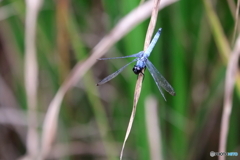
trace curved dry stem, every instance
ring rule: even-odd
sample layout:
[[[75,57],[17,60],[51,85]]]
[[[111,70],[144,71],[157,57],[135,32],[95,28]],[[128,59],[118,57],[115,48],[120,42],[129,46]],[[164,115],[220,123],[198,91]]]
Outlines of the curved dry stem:
[[[143,68],[142,73],[139,74],[138,77],[135,88],[134,96],[133,107],[130,119],[127,130],[124,140],[122,148],[120,155],[120,160],[122,159],[124,147],[127,140],[132,127],[133,122],[135,115],[138,101],[140,96],[142,85],[144,74],[143,76],[144,70]],[[154,0],[154,1],[151,18],[148,28],[145,40],[144,47],[144,52],[147,49],[150,43],[152,35],[153,34],[157,19],[159,4],[160,4],[160,0]]]
[[[142,81],[137,81],[135,89],[134,100],[134,104],[131,115],[129,123],[127,129],[124,140],[121,151],[120,156],[120,160],[122,159],[123,153],[125,146],[127,140],[131,130],[135,115],[136,111],[136,107],[137,105],[138,99],[140,96],[142,85]]]
[[[232,106],[232,97],[235,81],[237,76],[238,62],[240,55],[240,36],[239,36],[236,42],[235,47],[233,51],[230,56],[227,68],[225,85],[225,89],[224,102],[221,125],[220,134],[220,139],[219,152],[226,152],[227,138],[229,127],[229,122],[231,114]],[[220,160],[224,160],[225,158],[225,156],[220,156],[219,158]]]

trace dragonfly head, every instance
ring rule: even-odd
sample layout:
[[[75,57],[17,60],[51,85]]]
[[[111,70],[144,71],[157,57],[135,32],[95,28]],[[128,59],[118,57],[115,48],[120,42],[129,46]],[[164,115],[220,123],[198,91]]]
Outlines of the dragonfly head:
[[[134,65],[133,70],[134,73],[138,75],[140,73],[141,73],[143,68],[137,65]]]

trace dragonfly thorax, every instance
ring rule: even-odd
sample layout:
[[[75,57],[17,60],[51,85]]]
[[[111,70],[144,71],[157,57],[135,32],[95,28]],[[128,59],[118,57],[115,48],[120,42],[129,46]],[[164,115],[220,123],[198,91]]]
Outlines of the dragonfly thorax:
[[[142,68],[143,70],[146,66],[146,64],[147,58],[144,56],[143,56],[139,58],[136,64],[135,66],[134,64],[133,71],[134,73],[138,75],[138,74],[142,72]]]

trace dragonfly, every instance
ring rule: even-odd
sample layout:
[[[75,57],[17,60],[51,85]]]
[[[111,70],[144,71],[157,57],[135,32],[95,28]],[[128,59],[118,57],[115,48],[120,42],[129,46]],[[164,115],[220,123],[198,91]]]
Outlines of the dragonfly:
[[[141,51],[135,54],[121,57],[105,58],[101,58],[97,60],[104,60],[119,59],[124,58],[135,57],[135,59],[118,70],[100,81],[100,82],[97,83],[97,86],[104,84],[114,78],[120,73],[128,66],[132,63],[135,62],[137,62],[136,63],[133,68],[133,72],[138,75],[138,74],[142,73],[143,75],[142,71],[144,68],[145,70],[146,66],[152,76],[159,90],[165,101],[166,101],[166,99],[161,88],[161,87],[167,91],[170,94],[174,96],[176,95],[176,94],[173,88],[168,82],[160,73],[150,61],[148,58],[150,55],[159,38],[161,34],[162,28],[159,28],[146,51]]]

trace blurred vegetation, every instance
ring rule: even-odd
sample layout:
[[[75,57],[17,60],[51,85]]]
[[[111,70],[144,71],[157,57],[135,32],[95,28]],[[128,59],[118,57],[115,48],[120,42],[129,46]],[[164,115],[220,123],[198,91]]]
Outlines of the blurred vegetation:
[[[177,92],[175,98],[165,92],[167,102],[164,101],[148,71],[146,70],[141,96],[139,101],[134,124],[125,148],[124,157],[127,159],[150,160],[150,152],[146,130],[144,102],[149,95],[154,95],[158,101],[158,111],[160,126],[155,126],[161,128],[163,153],[164,159],[173,159],[184,160],[217,159],[209,156],[210,151],[217,151],[219,142],[219,132],[223,102],[225,74],[227,59],[222,54],[224,48],[234,44],[234,28],[235,22],[227,1],[208,1],[212,6],[220,23],[215,25],[221,28],[226,39],[225,42],[210,22],[210,16],[203,1],[182,0],[167,7],[159,12],[156,28],[163,28],[161,36],[149,59],[169,82]],[[133,65],[124,70],[120,75],[103,86],[97,87],[97,82],[130,61],[129,59],[118,59],[120,60],[104,61],[98,62],[67,94],[62,104],[56,141],[53,146],[53,150],[50,154],[51,159],[112,159],[104,149],[110,142],[118,156],[126,131],[132,108],[133,98],[136,76],[132,71]],[[116,24],[119,20],[140,4],[140,0],[123,0],[119,1],[107,0],[71,0],[59,1],[45,0],[38,17],[37,26],[37,55],[39,66],[38,108],[40,121],[39,132],[41,132],[43,118],[52,99],[62,83],[76,63],[88,58],[91,50]],[[1,19],[0,32],[0,77],[14,96],[5,99],[12,102],[4,103],[0,101],[0,108],[12,108],[24,113],[27,111],[24,81],[24,44],[25,2],[21,0],[5,0],[0,2],[1,8],[7,7],[8,16]],[[16,159],[26,154],[26,145],[25,138],[27,125],[16,126],[21,130],[16,132],[16,127],[1,120],[0,129],[0,159]],[[113,57],[133,54],[142,50],[149,19],[148,19],[135,28],[108,51],[106,57]],[[233,108],[229,133],[227,151],[240,153],[240,130],[238,126],[240,110],[240,98],[235,89],[233,100]],[[66,147],[66,154],[61,154],[60,146]],[[61,18],[67,16],[67,23]],[[224,43],[219,46],[220,40]],[[0,88],[1,92],[6,91]]]

